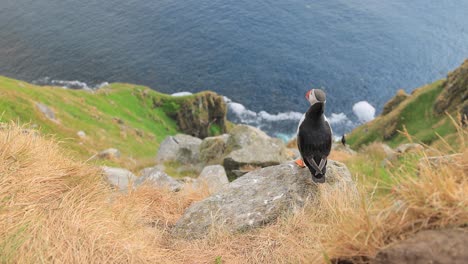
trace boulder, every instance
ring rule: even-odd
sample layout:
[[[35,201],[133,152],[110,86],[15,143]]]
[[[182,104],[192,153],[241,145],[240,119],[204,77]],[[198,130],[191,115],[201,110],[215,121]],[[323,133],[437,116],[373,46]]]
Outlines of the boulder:
[[[220,165],[210,165],[212,166],[207,166],[203,169],[198,178],[195,185],[198,187],[205,186],[207,187],[210,193],[215,193],[221,190],[226,187],[229,183],[224,167]]]
[[[191,239],[205,237],[212,228],[221,227],[231,232],[238,232],[261,226],[273,222],[283,214],[301,208],[308,201],[318,204],[320,197],[320,190],[341,191],[350,190],[357,195],[357,189],[351,178],[350,172],[344,164],[330,160],[327,165],[326,182],[320,186],[312,181],[311,174],[307,168],[300,168],[292,162],[253,171],[230,183],[224,190],[190,206],[177,222],[173,232],[174,236]]]
[[[156,159],[158,162],[175,161],[179,162],[183,164],[189,163],[190,164],[198,163],[199,161],[200,147],[202,140],[198,138],[187,135],[181,134],[176,135],[167,137],[160,145],[157,155]]]
[[[374,264],[427,264],[425,263],[442,264],[448,263],[457,264],[461,264],[468,263],[468,252],[467,248],[468,242],[468,229],[433,230],[423,231],[408,239],[395,243],[380,251],[372,262]]]
[[[100,152],[98,155],[99,158],[103,159],[107,159],[120,158],[121,154],[119,150],[114,148],[110,148]]]
[[[137,178],[133,173],[125,169],[119,168],[109,167],[103,166],[105,167],[102,167],[103,172],[106,177],[107,181],[113,186],[122,191],[128,190],[129,186],[133,185]]]
[[[213,137],[208,137],[203,140],[200,146],[200,159],[203,163],[207,164],[216,163],[221,163],[224,156],[225,155],[226,145],[229,138],[229,134],[224,134],[219,136]]]
[[[148,184],[156,188],[167,188],[172,191],[176,192],[182,189],[183,184],[182,184],[173,178],[168,175],[163,171],[156,167],[148,168],[143,169],[140,173],[141,176],[135,181],[135,186],[137,187],[143,184]]]
[[[48,119],[49,119],[53,121],[57,121],[56,118],[54,111],[44,104],[42,103],[38,103],[37,101],[36,106]]]
[[[296,148],[287,148],[286,153],[288,159],[290,160],[294,160],[301,157],[299,150]]]
[[[263,144],[249,146],[232,152],[225,157],[223,161],[223,165],[227,172],[229,177],[234,178],[239,177],[252,170],[252,168],[260,168],[277,165],[282,163],[288,160],[287,152],[283,145],[279,144],[272,143],[271,145],[261,145]]]
[[[421,144],[415,143],[408,143],[398,146],[395,150],[398,155],[399,154],[412,153],[422,151],[424,150],[424,148]]]
[[[226,170],[229,177],[234,178],[241,176],[251,170],[251,168],[266,167],[280,164],[288,160],[288,153],[284,143],[280,139],[272,138],[259,129],[245,125],[238,125],[230,132],[230,136],[228,140],[226,149],[231,152],[223,159],[223,165]]]
[[[355,155],[356,153],[357,152],[353,150],[348,146],[350,145],[344,145],[341,143],[333,143],[332,146],[332,150],[338,151],[346,153],[350,155]]]
[[[250,146],[254,144],[263,143],[269,143],[272,138],[270,137],[264,132],[257,128],[251,126],[245,125],[236,125],[230,132],[230,136],[227,142],[228,151],[239,149]]]

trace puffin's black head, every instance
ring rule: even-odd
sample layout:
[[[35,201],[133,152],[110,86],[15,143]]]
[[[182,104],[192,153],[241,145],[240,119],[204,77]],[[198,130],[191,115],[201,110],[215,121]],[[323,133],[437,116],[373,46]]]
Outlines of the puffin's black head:
[[[326,95],[324,91],[320,89],[312,89],[306,93],[306,99],[310,102],[311,106],[317,103],[325,104],[326,100]]]

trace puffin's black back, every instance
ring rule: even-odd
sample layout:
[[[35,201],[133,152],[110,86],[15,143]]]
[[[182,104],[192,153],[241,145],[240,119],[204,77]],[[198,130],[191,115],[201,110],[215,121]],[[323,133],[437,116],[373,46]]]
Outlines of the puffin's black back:
[[[316,104],[311,106],[307,112],[304,120],[298,130],[297,141],[299,150],[304,162],[311,172],[313,177],[319,179],[324,179],[324,175],[326,171],[326,165],[322,174],[315,176],[316,170],[311,165],[309,161],[312,159],[319,165],[322,159],[326,160],[331,151],[332,139],[332,134],[331,129],[323,114],[323,104]]]

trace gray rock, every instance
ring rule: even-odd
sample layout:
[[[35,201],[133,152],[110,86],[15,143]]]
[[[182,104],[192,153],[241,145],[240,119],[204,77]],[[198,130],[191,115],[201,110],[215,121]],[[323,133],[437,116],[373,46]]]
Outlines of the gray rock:
[[[83,131],[78,131],[77,134],[77,136],[81,138],[85,138],[86,137],[86,133]]]
[[[340,143],[335,143],[333,144],[332,145],[332,150],[344,152],[351,155],[355,155],[356,153],[357,152],[353,150],[348,146],[350,145],[344,145]]]
[[[167,188],[172,191],[176,192],[182,189],[183,184],[182,184],[159,169],[155,167],[150,168],[146,168],[141,171],[141,175],[135,182],[135,186],[137,187],[143,184],[148,184],[156,188]]]
[[[273,144],[266,144],[252,145],[232,152],[225,157],[223,161],[223,165],[226,169],[230,177],[239,176],[234,173],[241,172],[239,173],[246,172],[245,173],[249,172],[253,168],[261,168],[280,164],[288,160],[287,157],[287,152],[283,145],[277,144],[271,143]]]
[[[176,224],[173,234],[179,237],[188,238],[201,238],[207,235],[214,226],[224,228],[231,232],[243,231],[264,225],[276,220],[282,214],[296,210],[304,206],[307,200],[318,205],[320,188],[331,191],[341,191],[347,189],[357,194],[356,185],[352,182],[350,173],[344,164],[330,160],[327,167],[326,182],[320,187],[312,181],[309,170],[305,168],[300,168],[291,162],[250,172],[229,184],[224,190],[190,206]]]
[[[158,162],[175,161],[179,162],[183,164],[188,163],[193,164],[199,162],[200,146],[202,140],[188,135],[180,134],[175,135],[177,136],[170,136],[165,139],[161,144],[158,151],[156,159]]]
[[[287,148],[287,158],[291,160],[294,160],[301,157],[299,150],[295,148]]]
[[[107,159],[120,158],[121,154],[119,150],[114,148],[110,148],[100,152],[98,155],[99,158],[103,159]]]
[[[424,148],[421,144],[415,143],[406,143],[408,144],[403,144],[399,146],[395,149],[396,153],[401,154],[416,152],[424,150]]]
[[[102,167],[102,169],[107,180],[111,185],[117,188],[122,191],[124,191],[128,189],[128,187],[133,185],[133,184],[136,180],[137,179],[135,175],[126,169],[109,167]]]
[[[468,242],[468,229],[461,229],[441,230],[431,230],[419,232],[414,236],[406,240],[398,242],[380,251],[371,263],[376,264],[428,264],[426,263],[441,264],[449,263],[454,264],[463,264],[468,263],[468,252],[467,248]]]
[[[197,185],[200,186],[204,186],[208,187],[210,193],[215,193],[221,190],[226,187],[229,183],[224,167],[220,165],[213,165],[209,166],[206,166],[202,171],[199,176],[197,180]]]
[[[203,140],[200,146],[200,160],[206,164],[214,163],[218,163],[222,162],[222,158],[225,156],[226,146],[228,140],[230,136],[229,134],[223,134],[223,135],[212,137],[208,137]]]
[[[229,177],[234,178],[238,177],[249,171],[253,168],[262,167],[266,167],[280,164],[288,160],[288,153],[284,143],[280,139],[272,138],[259,129],[245,125],[238,125],[230,132],[230,136],[227,143],[227,151],[232,151],[223,159],[223,165],[226,170]]]
[[[250,146],[254,144],[268,142],[272,139],[266,133],[254,127],[246,125],[236,125],[230,132],[230,136],[227,142],[227,147],[229,151],[235,150]]]
[[[49,108],[49,107],[42,103],[37,102],[36,105],[37,108],[49,119],[55,121],[57,121],[56,118],[54,111]]]

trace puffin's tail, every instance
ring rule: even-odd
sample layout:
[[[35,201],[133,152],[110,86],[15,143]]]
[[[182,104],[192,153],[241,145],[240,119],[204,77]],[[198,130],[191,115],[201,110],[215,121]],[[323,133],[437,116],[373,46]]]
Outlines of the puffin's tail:
[[[313,158],[308,158],[307,160],[311,167],[310,169],[309,167],[310,173],[311,171],[313,181],[319,183],[324,183],[325,181],[326,168],[327,162],[327,158],[325,157],[323,157],[318,165],[317,164]]]

